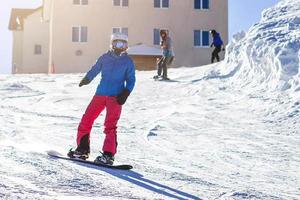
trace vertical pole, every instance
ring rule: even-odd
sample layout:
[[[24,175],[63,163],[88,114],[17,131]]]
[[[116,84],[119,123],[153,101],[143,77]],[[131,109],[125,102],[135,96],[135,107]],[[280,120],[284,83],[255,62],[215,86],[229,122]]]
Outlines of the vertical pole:
[[[54,0],[51,0],[50,11],[49,28],[49,50],[48,67],[48,73],[54,73],[54,69],[53,56],[53,29],[54,13]]]

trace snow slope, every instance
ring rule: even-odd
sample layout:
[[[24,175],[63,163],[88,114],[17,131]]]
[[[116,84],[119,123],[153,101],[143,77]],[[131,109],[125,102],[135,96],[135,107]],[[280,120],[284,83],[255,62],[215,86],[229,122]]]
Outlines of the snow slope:
[[[283,0],[278,5],[265,11],[261,21],[250,29],[248,33],[239,33],[228,47],[226,60],[218,64],[194,68],[170,69],[170,76],[174,81],[167,82],[150,80],[155,72],[137,72],[137,86],[125,106],[119,125],[119,147],[116,162],[133,164],[134,169],[127,172],[96,168],[61,160],[50,159],[44,152],[51,149],[64,152],[75,146],[76,130],[81,117],[95,91],[99,78],[89,85],[83,88],[76,86],[84,74],[56,75],[28,75],[0,76],[0,162],[0,199],[233,199],[300,199],[300,158],[299,111],[300,107],[299,92],[299,36],[300,24],[299,20],[300,0]],[[104,112],[98,119],[92,131],[91,156],[96,157],[102,145]]]

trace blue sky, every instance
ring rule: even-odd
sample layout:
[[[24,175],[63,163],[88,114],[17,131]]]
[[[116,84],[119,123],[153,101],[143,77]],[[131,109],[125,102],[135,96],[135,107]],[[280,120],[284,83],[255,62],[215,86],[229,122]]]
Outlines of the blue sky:
[[[260,20],[262,10],[271,6],[278,2],[280,0],[229,0],[229,34],[230,38],[236,32],[242,30],[248,30],[252,25]],[[8,31],[8,25],[10,14],[11,8],[35,8],[41,5],[42,0],[6,0],[5,3],[3,1],[0,8],[0,56],[0,74],[6,73],[10,73],[11,60],[12,48],[12,35],[10,31]]]
[[[229,0],[229,35],[231,39],[232,35],[240,30],[247,30],[254,24],[259,21],[260,21],[261,16],[261,12],[266,8],[268,8],[280,1],[278,0]]]

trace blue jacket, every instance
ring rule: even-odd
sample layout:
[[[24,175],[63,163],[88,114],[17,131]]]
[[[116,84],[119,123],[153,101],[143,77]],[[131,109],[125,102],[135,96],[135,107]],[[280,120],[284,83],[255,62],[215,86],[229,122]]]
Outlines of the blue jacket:
[[[222,46],[223,44],[223,42],[221,38],[219,33],[216,33],[213,37],[213,45],[216,46]]]
[[[86,75],[86,78],[91,82],[101,71],[101,80],[97,88],[96,95],[107,96],[116,96],[120,94],[125,88],[132,92],[136,81],[135,74],[135,69],[134,64],[131,58],[125,53],[121,54],[123,55],[117,56],[113,51],[109,51],[103,55],[99,58],[94,66],[90,70]]]

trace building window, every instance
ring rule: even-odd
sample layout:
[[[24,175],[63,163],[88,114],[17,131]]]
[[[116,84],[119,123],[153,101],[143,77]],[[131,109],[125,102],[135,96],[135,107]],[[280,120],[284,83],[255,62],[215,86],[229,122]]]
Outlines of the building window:
[[[129,0],[123,0],[122,3],[123,8],[124,7],[128,7],[129,5]]]
[[[156,45],[160,45],[160,29],[154,29],[154,37],[153,44]]]
[[[88,41],[88,28],[85,26],[81,26],[77,27],[72,27],[72,42],[82,42],[84,43]]]
[[[73,0],[73,5],[88,5],[88,0]]]
[[[208,9],[210,8],[210,4],[209,0],[194,0],[194,9]]]
[[[120,33],[124,34],[128,36],[128,28],[120,27],[114,27],[112,32],[115,33]]]
[[[41,55],[42,53],[42,46],[40,45],[35,45],[34,48],[34,54],[37,55]]]
[[[209,31],[195,30],[194,31],[194,46],[197,47],[209,47],[210,43],[209,35]]]
[[[202,31],[202,46],[207,47],[210,45],[209,35],[209,31]]]
[[[88,28],[85,26],[81,27],[81,29],[80,34],[81,32],[80,37],[80,42],[87,42],[88,38],[87,39],[88,35]]]
[[[120,6],[121,4],[121,0],[113,0],[113,5],[116,6]]]
[[[113,0],[113,5],[116,6],[128,7],[129,5],[129,0]]]
[[[154,8],[169,8],[169,0],[154,0]]]

